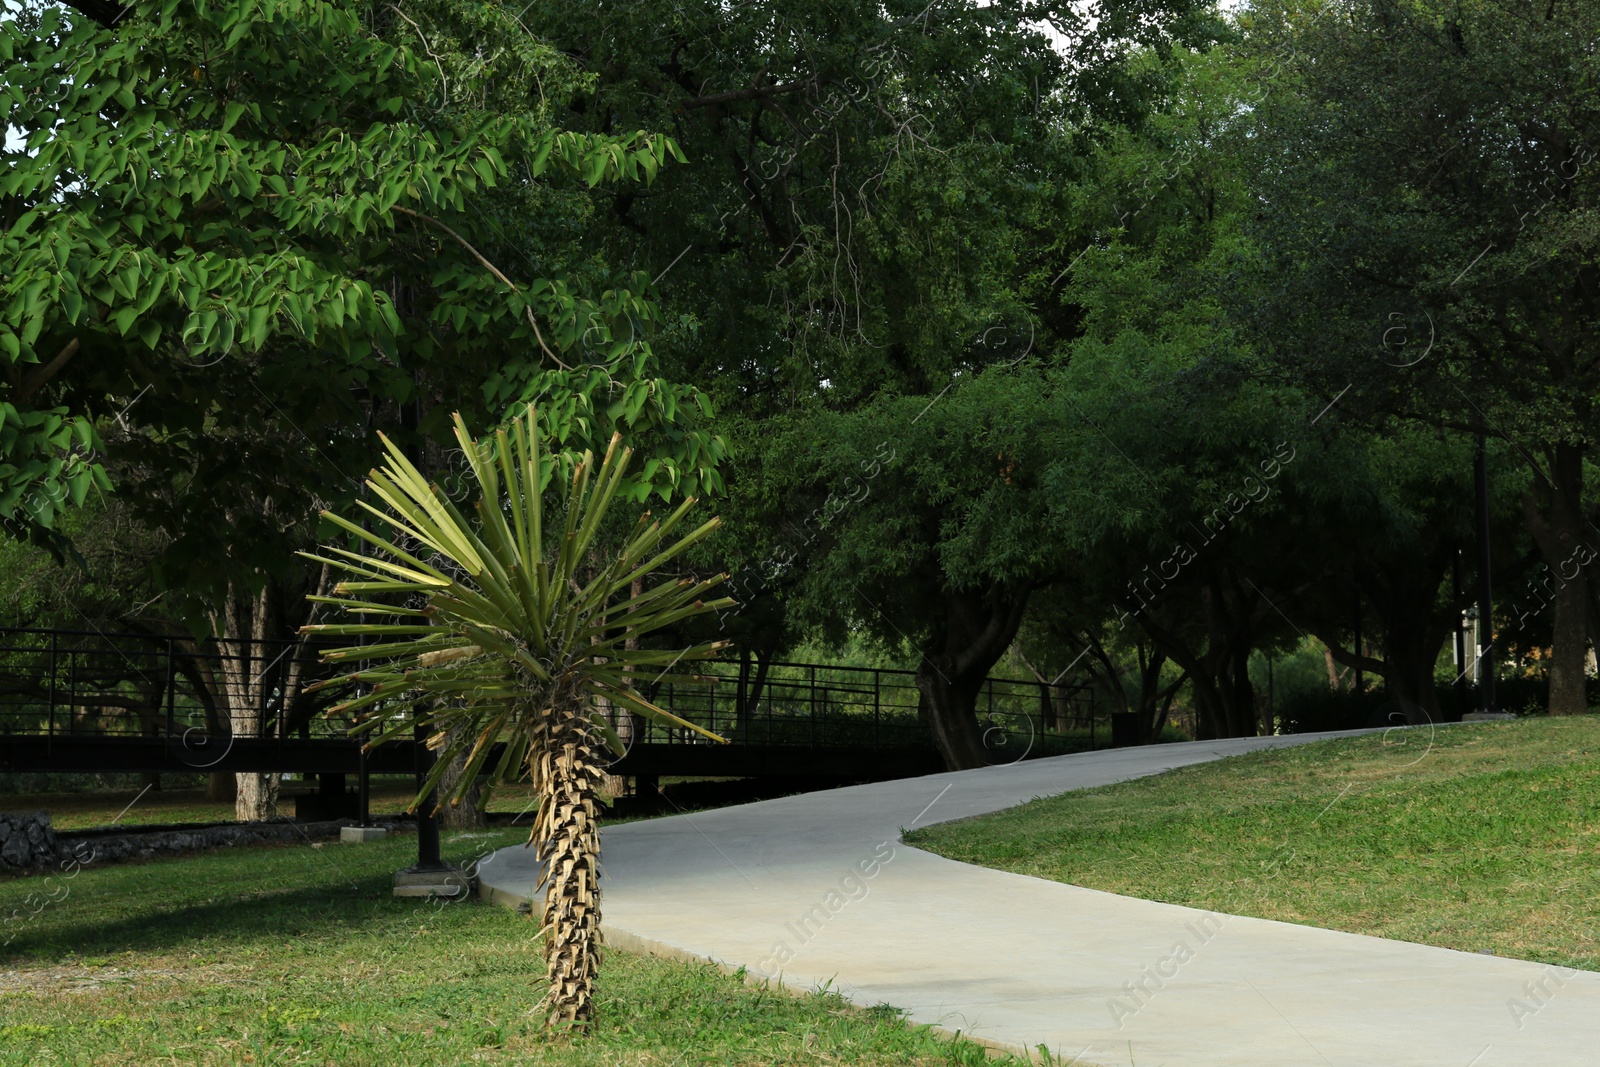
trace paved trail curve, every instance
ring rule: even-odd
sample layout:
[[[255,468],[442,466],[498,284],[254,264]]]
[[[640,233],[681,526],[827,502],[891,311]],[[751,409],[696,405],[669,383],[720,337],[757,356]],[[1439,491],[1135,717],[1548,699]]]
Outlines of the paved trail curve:
[[[903,844],[901,830],[998,810],[1041,796],[1118,781],[1247,751],[1315,740],[1327,735],[1300,735],[1117,749],[835,790],[607,828],[603,836],[605,931],[610,943],[622,948],[710,959],[806,989],[826,983],[859,1005],[893,1004],[915,1020],[1018,1048],[1046,1047],[1061,1060],[1115,1067],[1575,1067],[1600,1064],[1600,974],[1167,905],[956,863]],[[537,872],[529,851],[511,847],[481,865],[482,892],[509,903],[533,898]]]

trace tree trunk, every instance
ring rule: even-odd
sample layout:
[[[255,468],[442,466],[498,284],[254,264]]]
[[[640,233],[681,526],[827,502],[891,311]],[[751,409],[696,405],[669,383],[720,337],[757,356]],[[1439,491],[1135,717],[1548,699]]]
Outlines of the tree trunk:
[[[1162,671],[1168,660],[1166,653],[1158,648],[1147,649],[1141,640],[1136,649],[1139,662],[1138,732],[1140,744],[1148,744],[1158,739],[1163,718],[1162,701],[1164,695],[1170,696],[1171,690],[1163,690],[1160,681]]]
[[[1271,601],[1230,572],[1213,571],[1199,593],[1205,624],[1205,652],[1197,652],[1176,632],[1157,623],[1150,612],[1139,612],[1138,623],[1156,646],[1189,675],[1195,698],[1197,740],[1255,735],[1260,725],[1247,666],[1257,633],[1272,610]]]
[[[475,779],[458,801],[441,803],[439,820],[441,829],[461,830],[480,829],[487,825],[486,814],[483,808],[483,797],[480,781]],[[454,796],[466,767],[468,752],[464,750],[455,756],[442,774],[438,789],[439,798]],[[454,743],[464,731],[465,727],[457,727],[450,732],[449,742]]]
[[[1085,633],[1089,654],[1087,668],[1091,677],[1102,676],[1106,690],[1113,702],[1112,714],[1127,713],[1133,710],[1129,704],[1126,687],[1122,673],[1101,642],[1091,633]]]
[[[1330,647],[1324,641],[1323,646],[1323,653],[1329,684],[1330,691],[1339,692],[1341,679],[1340,674]]]
[[[277,814],[277,806],[281,776],[276,773],[251,773],[237,774],[237,793],[235,801],[236,821],[259,821],[274,818]]]
[[[1587,599],[1584,584],[1585,575],[1581,571],[1558,590],[1553,606],[1553,641],[1549,672],[1548,712],[1554,716],[1587,714]]]
[[[976,716],[976,699],[991,669],[1015,638],[1028,597],[1028,590],[1012,591],[996,581],[986,591],[966,590],[945,593],[945,616],[936,627],[934,635],[917,668],[915,680],[921,696],[920,705],[936,745],[949,771],[986,766],[991,763]]]
[[[1192,691],[1194,696],[1196,725],[1195,730],[1195,740],[1210,740],[1225,736],[1223,718],[1220,708],[1221,699],[1212,680],[1204,674],[1191,675]]]
[[[1075,727],[1074,710],[1067,694],[1066,686],[1055,683],[1023,655],[1020,659],[1026,668],[1045,689],[1048,699],[1047,720],[1041,722],[1041,728],[1063,733]]]
[[[775,651],[768,649],[757,650],[755,658],[756,667],[753,677],[747,677],[747,684],[743,702],[738,710],[741,735],[747,739],[751,738],[751,730],[754,712],[758,709],[760,700],[763,695],[769,672],[775,656]]]
[[[976,718],[975,706],[977,694],[982,685],[962,684],[949,678],[925,658],[918,668],[915,680],[921,696],[920,708],[947,769],[956,770],[988,766],[990,762]]]
[[[1385,668],[1382,674],[1389,693],[1404,704],[1407,721],[1411,723],[1442,721],[1435,676],[1435,668],[1440,650],[1448,636],[1448,630],[1437,628],[1411,630],[1391,629],[1387,632],[1383,651]]]
[[[233,740],[266,735],[270,720],[276,719],[280,729],[287,726],[290,706],[298,700],[301,675],[310,657],[305,639],[276,630],[284,611],[274,611],[273,586],[269,582],[251,596],[230,583],[220,619],[214,612],[211,621],[218,654],[218,668],[209,678],[219,715],[225,715],[231,729],[230,746]],[[250,772],[237,775],[235,818],[239,821],[258,821],[276,816],[281,775]],[[315,589],[325,591],[330,571],[324,564]],[[314,621],[318,608],[311,605],[305,621]]]
[[[1450,632],[1445,624],[1414,627],[1401,626],[1392,616],[1381,616],[1386,624],[1384,658],[1348,651],[1331,639],[1333,635],[1319,632],[1316,636],[1330,656],[1352,669],[1359,669],[1381,677],[1386,691],[1402,704],[1407,723],[1415,724],[1442,721],[1434,672],[1439,653]]]
[[[230,584],[221,620],[211,617],[219,653],[219,703],[226,709],[233,739],[263,736],[266,716],[265,668],[268,660],[263,642],[268,626],[269,593],[266,586],[250,598]],[[235,810],[236,821],[260,821],[276,816],[280,776],[274,773],[245,772],[237,775]]]
[[[585,1028],[593,1016],[593,987],[601,960],[600,936],[599,841],[596,800],[604,773],[599,739],[593,737],[581,711],[571,705],[557,705],[548,714],[543,739],[536,739],[534,777],[543,802],[533,838],[544,874],[546,893],[543,921],[548,981],[548,1025],[552,1028]]]
[[[1254,687],[1249,674],[1249,660],[1252,650],[1251,642],[1247,639],[1235,642],[1220,658],[1222,665],[1219,675],[1219,686],[1230,737],[1258,736],[1261,723],[1256,707]]]
[[[1553,447],[1550,469],[1551,481],[1549,505],[1542,519],[1530,508],[1530,524],[1536,540],[1557,582],[1552,605],[1552,647],[1549,671],[1548,712],[1554,716],[1585,714],[1588,710],[1586,687],[1587,629],[1589,594],[1586,565],[1594,556],[1582,537],[1583,451],[1579,445],[1562,442]]]
[[[235,775],[224,773],[212,773],[207,775],[206,800],[213,802],[235,802],[237,795],[237,784]]]

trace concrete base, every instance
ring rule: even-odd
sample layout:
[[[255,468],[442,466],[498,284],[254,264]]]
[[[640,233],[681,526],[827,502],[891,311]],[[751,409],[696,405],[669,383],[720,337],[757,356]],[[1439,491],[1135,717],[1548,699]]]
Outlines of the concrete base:
[[[405,869],[396,873],[393,893],[394,897],[430,897],[463,898],[471,892],[471,879],[463,872],[455,868],[448,867],[440,869],[430,870]]]
[[[1463,715],[1462,722],[1494,721],[1515,721],[1518,716],[1507,712],[1471,712]]]
[[[345,843],[362,843],[384,839],[388,832],[386,828],[380,827],[346,826],[340,829],[340,842]]]

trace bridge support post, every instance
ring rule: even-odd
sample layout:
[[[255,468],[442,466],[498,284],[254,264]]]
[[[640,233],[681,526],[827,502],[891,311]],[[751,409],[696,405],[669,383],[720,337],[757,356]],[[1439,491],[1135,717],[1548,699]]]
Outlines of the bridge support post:
[[[465,897],[470,889],[470,880],[464,872],[443,863],[441,858],[439,821],[436,812],[438,798],[436,789],[430,791],[419,804],[416,813],[418,837],[418,860],[415,866],[396,872],[393,894],[397,897]],[[413,733],[417,787],[421,788],[432,769],[435,757],[426,744],[427,729],[419,723]]]
[[[359,824],[362,828],[371,826],[370,805],[370,775],[364,743],[358,750],[358,812]]]

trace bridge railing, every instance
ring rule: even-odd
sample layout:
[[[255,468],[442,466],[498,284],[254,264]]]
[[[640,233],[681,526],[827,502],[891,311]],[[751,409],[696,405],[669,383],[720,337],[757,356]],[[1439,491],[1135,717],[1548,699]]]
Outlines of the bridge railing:
[[[0,735],[68,737],[169,737],[240,734],[266,738],[345,737],[347,725],[320,715],[321,705],[305,691],[308,682],[321,675],[314,648],[298,641],[253,641],[242,652],[183,636],[9,628],[0,630]]]
[[[300,641],[254,642],[243,651],[182,636],[0,628],[0,735],[80,738],[249,736],[281,739],[346,737],[348,724],[325,717],[326,695],[306,693],[306,685],[329,671],[316,661],[315,648]],[[777,747],[898,749],[931,747],[930,732],[919,711],[920,697],[913,671],[785,662],[772,663],[759,681],[749,660],[695,664],[704,682],[639,686],[656,703],[736,744]],[[1033,681],[992,678],[979,690],[976,706],[986,746],[1000,758],[1095,746],[1098,740],[1092,688],[1081,685],[1049,686]],[[692,731],[633,718],[617,724],[629,743],[690,744],[706,740]]]
[[[773,663],[759,689],[749,662],[715,662],[694,667],[714,682],[642,686],[647,695],[674,713],[735,743],[821,747],[931,747],[930,731],[920,712],[921,696],[914,671],[783,662]],[[1092,747],[1097,740],[1093,688],[1076,684],[1052,686],[1032,681],[991,677],[977,694],[976,711],[990,751],[1060,750],[1068,739],[1083,738],[1080,747]],[[635,740],[656,743],[711,743],[693,731],[651,722],[634,722]]]

